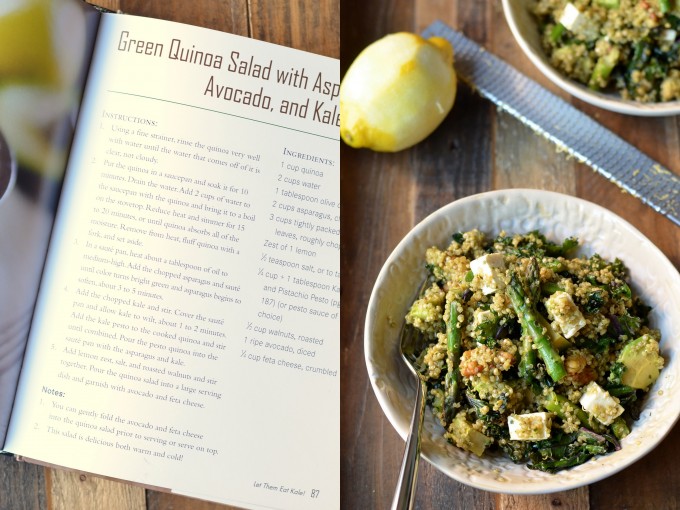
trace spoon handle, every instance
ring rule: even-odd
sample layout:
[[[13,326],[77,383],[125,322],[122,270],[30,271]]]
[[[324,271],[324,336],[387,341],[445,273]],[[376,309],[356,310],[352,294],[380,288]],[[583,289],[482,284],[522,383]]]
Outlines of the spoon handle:
[[[406,446],[392,505],[390,510],[408,510],[412,508],[415,499],[418,465],[420,455],[421,441],[421,432],[423,421],[426,401],[425,397],[426,387],[425,382],[418,378],[419,383],[417,388],[415,405],[411,421],[411,425],[409,434],[407,438]]]

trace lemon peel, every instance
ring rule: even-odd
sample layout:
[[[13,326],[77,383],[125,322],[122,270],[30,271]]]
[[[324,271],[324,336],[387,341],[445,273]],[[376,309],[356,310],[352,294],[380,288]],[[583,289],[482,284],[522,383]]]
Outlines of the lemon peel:
[[[340,118],[341,138],[349,145],[356,148],[365,147],[376,151],[395,152],[412,146],[421,141],[434,131],[448,114],[454,103],[457,86],[457,79],[453,64],[454,57],[453,49],[448,41],[440,37],[425,38],[405,31],[385,36],[365,48],[357,57],[346,72],[340,87]]]

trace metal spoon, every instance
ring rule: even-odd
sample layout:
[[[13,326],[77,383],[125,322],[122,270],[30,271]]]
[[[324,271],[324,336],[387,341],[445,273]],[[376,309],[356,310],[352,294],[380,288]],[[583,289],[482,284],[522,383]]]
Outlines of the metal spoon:
[[[417,377],[418,383],[416,393],[416,400],[412,416],[409,435],[407,439],[403,458],[392,504],[391,510],[403,510],[412,509],[416,491],[418,466],[421,447],[421,433],[425,411],[426,398],[425,397],[427,390],[425,379],[416,368],[415,364],[420,348],[421,335],[414,329],[403,324],[400,336],[400,350],[402,358],[411,372]],[[426,281],[421,288],[421,290],[425,287]]]

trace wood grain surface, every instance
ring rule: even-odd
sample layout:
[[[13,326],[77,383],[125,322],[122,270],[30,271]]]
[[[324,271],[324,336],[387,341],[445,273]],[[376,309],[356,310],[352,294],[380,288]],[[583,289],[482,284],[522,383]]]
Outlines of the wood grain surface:
[[[364,363],[363,326],[370,292],[383,262],[405,234],[426,215],[457,198],[488,190],[523,187],[552,190],[580,197],[606,207],[635,225],[663,251],[676,267],[680,267],[680,228],[585,166],[565,157],[549,142],[462,85],[451,114],[431,136],[411,149],[395,154],[381,154],[342,146],[341,209],[342,234],[341,257],[342,282],[341,321],[342,355],[342,507],[348,509],[389,509],[405,444],[383,414],[371,388]],[[512,37],[498,1],[432,0],[341,0],[341,67],[343,72],[364,46],[389,33],[400,31],[420,32],[437,18],[445,21],[620,135],[680,176],[680,117],[638,118],[606,112],[564,95],[553,86],[526,59]],[[421,463],[416,509],[497,510],[680,509],[680,467],[675,452],[680,449],[680,431],[677,426],[657,449],[636,464],[607,479],[585,488],[540,496],[512,496],[478,491],[449,479],[426,462]]]
[[[363,354],[363,324],[370,291],[385,258],[415,223],[434,210],[458,198],[487,190],[517,187],[533,187],[575,195],[607,207],[636,226],[660,248],[676,267],[680,267],[680,228],[579,163],[565,158],[548,142],[462,85],[452,113],[431,137],[411,149],[395,154],[381,154],[342,147],[341,197],[342,244],[341,355],[342,508],[350,510],[389,509],[404,444],[381,411],[367,378]],[[341,55],[343,71],[363,47],[387,33],[404,30],[420,31],[436,18],[444,20],[564,98],[523,56],[511,36],[498,0],[163,0],[101,0],[98,4],[130,13],[175,20],[268,40],[336,57]],[[680,431],[676,427],[657,449],[636,464],[607,479],[582,489],[534,497],[501,495],[476,490],[453,481],[425,462],[421,463],[416,509],[502,510],[680,509],[680,475],[675,452],[680,448]],[[91,509],[210,510],[230,508],[92,476],[18,462],[9,457],[0,457],[0,510],[28,509],[67,510]],[[680,175],[680,117],[636,119],[603,111],[574,99],[570,102]]]
[[[255,38],[336,58],[340,55],[339,38],[339,0],[101,0],[90,2],[115,11],[120,10],[125,13],[172,20]],[[166,493],[149,490],[136,486],[89,475],[14,461],[12,457],[0,455],[0,510],[213,510],[234,508]]]

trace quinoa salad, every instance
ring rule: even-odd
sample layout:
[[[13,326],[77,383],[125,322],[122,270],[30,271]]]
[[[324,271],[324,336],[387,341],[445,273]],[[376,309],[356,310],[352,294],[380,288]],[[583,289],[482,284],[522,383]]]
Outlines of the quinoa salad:
[[[625,99],[648,103],[680,100],[680,0],[531,0],[531,10],[538,21],[542,44],[552,66],[564,75],[595,90],[616,91]]]
[[[573,256],[579,243],[571,237],[558,244],[535,231],[524,234],[501,233],[492,239],[477,230],[455,233],[448,248],[431,247],[424,254],[429,279],[406,315],[406,328],[413,328],[424,346],[414,364],[427,383],[427,401],[436,419],[443,425],[446,440],[478,456],[498,451],[517,463],[524,463],[530,468],[554,473],[619,449],[619,440],[628,434],[639,414],[643,399],[663,368],[664,360],[659,351],[660,333],[647,323],[649,308],[637,297],[627,281],[627,269],[620,260],[609,261],[597,255]]]

